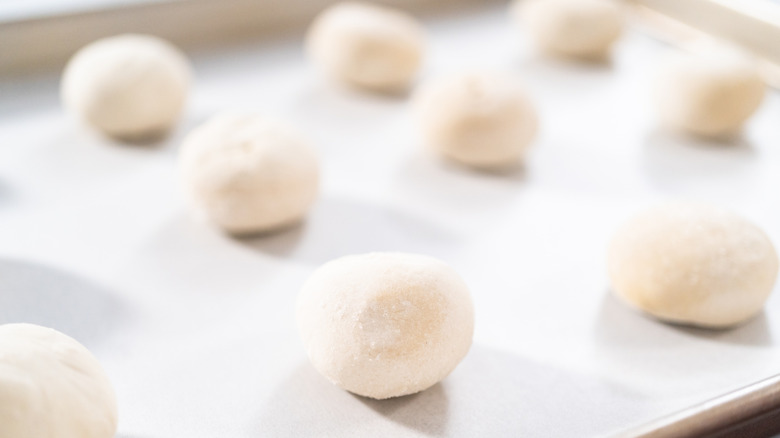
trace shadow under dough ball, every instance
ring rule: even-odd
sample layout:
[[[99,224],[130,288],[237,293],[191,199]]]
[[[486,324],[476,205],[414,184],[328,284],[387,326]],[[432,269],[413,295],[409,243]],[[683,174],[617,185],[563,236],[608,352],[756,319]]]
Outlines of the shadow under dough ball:
[[[306,43],[308,54],[317,66],[332,78],[352,86],[383,92],[399,91],[409,86],[420,67],[424,51],[424,29],[413,17],[402,11],[367,3],[353,2],[343,2],[327,8],[315,18],[308,32]]]
[[[598,60],[606,57],[615,41],[619,38],[622,32],[623,23],[622,10],[613,0],[516,0],[511,7],[511,14],[520,27],[526,30],[533,41],[543,51],[550,54],[585,59]]]
[[[416,393],[432,386],[449,375],[467,353],[471,345],[474,325],[474,311],[468,288],[456,272],[443,262],[427,256],[399,253],[371,253],[343,257],[327,263],[316,270],[303,287],[298,299],[297,310],[298,328],[312,364],[326,378],[340,387],[361,396],[382,399]]]
[[[661,66],[656,78],[654,93],[657,114],[661,122],[667,127],[697,135],[712,137],[727,136],[737,133],[759,107],[764,97],[766,88],[754,62],[745,55],[730,49],[708,45],[693,53],[674,53],[669,55],[661,62]]]
[[[143,139],[158,136],[168,131],[177,121],[186,101],[192,69],[184,54],[168,42],[152,36],[128,34],[98,40],[79,50],[70,60],[64,72],[61,85],[61,96],[67,110],[96,129],[109,136],[121,139]]]
[[[608,271],[614,293],[626,302],[662,320],[712,328],[733,326],[749,319],[760,311],[774,286],[778,271],[778,258],[775,248],[765,233],[755,225],[736,214],[721,208],[706,205],[683,203],[672,203],[650,209],[629,220],[617,231],[610,244],[608,252]]]
[[[5,324],[0,327],[0,438],[36,438],[47,437],[70,438],[113,438],[117,428],[117,407],[114,391],[108,378],[95,357],[84,347],[73,339],[52,329],[30,324]]]
[[[214,117],[188,134],[181,147],[179,160],[182,182],[194,204],[206,214],[209,220],[231,234],[243,234],[269,231],[298,221],[305,215],[317,197],[319,176],[319,161],[315,152],[297,132],[283,123],[252,114],[228,113]]]
[[[519,82],[511,77],[495,74],[468,73],[431,81],[423,86],[414,98],[418,125],[425,143],[444,157],[475,168],[496,168],[507,167],[522,161],[537,131],[538,121],[535,109]]]

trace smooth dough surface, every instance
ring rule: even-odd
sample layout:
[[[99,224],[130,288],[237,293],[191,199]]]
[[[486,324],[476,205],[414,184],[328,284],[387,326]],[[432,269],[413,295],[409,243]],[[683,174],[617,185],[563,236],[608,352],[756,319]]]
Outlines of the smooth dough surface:
[[[117,409],[115,395],[110,382],[96,358],[84,347],[72,338],[54,330],[30,324],[0,324],[0,438],[114,438],[117,426]]]
[[[544,51],[553,54],[589,59],[597,59],[605,57],[622,32],[622,15],[619,6],[611,0],[516,0],[512,7],[512,14],[519,25],[526,29],[538,47]]]
[[[226,113],[214,117],[190,133],[183,141],[179,159],[183,183],[195,204],[204,211],[211,221],[230,233],[239,234],[268,231],[301,220],[318,196],[319,164],[316,153],[291,127],[256,114]]]
[[[671,203],[645,211],[624,224],[612,239],[608,255],[608,269],[614,293],[627,302],[663,320],[707,327],[727,327],[743,322],[759,312],[774,286],[778,270],[778,257],[773,245],[765,233],[755,225],[732,212],[713,206],[683,203]]]
[[[469,166],[480,168],[489,168],[509,166],[522,160],[537,132],[538,121],[535,109],[519,82],[511,77],[494,74],[467,73],[432,81],[421,89],[415,97],[415,108],[424,142],[445,157]]]
[[[661,63],[654,90],[657,114],[663,124],[668,127],[697,135],[713,137],[735,134],[759,107],[764,97],[766,88],[753,61],[733,50],[708,46],[694,53],[679,52],[668,55]]]
[[[330,76],[346,84],[378,91],[396,91],[407,87],[415,77],[422,61],[424,50],[424,32],[420,24],[411,16],[401,11],[368,3],[354,2],[343,2],[325,9],[314,21],[309,30],[307,37],[307,49],[310,56],[317,65]]]
[[[297,308],[298,327],[310,359],[316,369],[334,384],[355,394],[378,399],[400,396],[419,392],[435,384],[449,375],[466,354],[471,346],[474,324],[473,305],[466,285],[456,272],[443,262],[427,256],[399,253],[372,253],[339,258],[320,267],[305,284],[299,296]]]
[[[168,42],[152,36],[128,34],[98,40],[79,50],[70,60],[64,72],[61,87],[61,94],[66,109],[77,117],[107,135],[123,139],[145,138],[159,135],[169,130],[177,121],[186,100],[191,74],[189,62],[179,50]]]

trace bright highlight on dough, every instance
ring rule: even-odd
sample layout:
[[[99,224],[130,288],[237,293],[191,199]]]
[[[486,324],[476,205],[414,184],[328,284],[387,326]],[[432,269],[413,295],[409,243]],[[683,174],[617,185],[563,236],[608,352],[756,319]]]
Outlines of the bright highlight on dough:
[[[759,107],[766,92],[766,88],[754,62],[745,55],[727,48],[709,44],[692,53],[679,52],[669,55],[661,62],[662,66],[657,76],[654,92],[657,114],[663,124],[670,128],[701,136],[718,137],[737,133]]]
[[[705,327],[728,327],[743,322],[759,312],[774,286],[778,271],[778,257],[773,245],[764,232],[755,225],[732,212],[716,207],[694,204],[674,203],[651,209],[636,216],[621,227],[612,240],[608,254],[608,269],[614,293],[627,302],[663,320]]]
[[[618,5],[612,0],[516,0],[513,4],[511,13],[520,26],[527,30],[529,34],[539,48],[547,53],[585,59],[601,59],[607,56],[613,44],[621,35],[623,24],[622,14]]]
[[[354,2],[343,2],[325,9],[314,21],[309,30],[306,43],[308,52],[315,64],[333,78],[344,83],[361,88],[385,92],[397,91],[408,87],[417,73],[423,58],[424,46],[424,32],[422,27],[412,16],[401,11],[368,3]]]
[[[67,110],[106,135],[121,139],[144,139],[158,136],[169,130],[178,120],[187,96],[191,74],[189,62],[181,52],[168,42],[152,36],[127,34],[98,40],[79,50],[69,62],[64,72],[61,87],[62,99]]]
[[[108,378],[95,357],[84,347],[72,338],[54,330],[30,324],[0,324],[0,438],[113,438],[117,427],[117,409],[114,391]]]
[[[342,388],[359,395],[379,399],[401,396],[422,391],[445,378],[458,365],[471,347],[474,324],[474,312],[468,288],[455,271],[441,261],[427,256],[398,253],[371,253],[340,258],[320,266],[305,284],[298,298],[297,320],[300,333],[312,364],[327,379]]]
[[[519,82],[511,77],[500,75],[469,73],[430,82],[420,90],[415,98],[416,111],[424,142],[445,157],[469,166],[480,168],[492,168],[509,166],[522,160],[536,134],[538,122],[535,109]]]
[[[317,197],[319,173],[319,161],[313,149],[291,128],[279,122],[251,114],[228,113],[216,116],[190,133],[182,144],[179,161],[184,185],[194,202],[208,217],[211,221],[230,233],[239,234],[269,231],[296,222],[304,216]]]

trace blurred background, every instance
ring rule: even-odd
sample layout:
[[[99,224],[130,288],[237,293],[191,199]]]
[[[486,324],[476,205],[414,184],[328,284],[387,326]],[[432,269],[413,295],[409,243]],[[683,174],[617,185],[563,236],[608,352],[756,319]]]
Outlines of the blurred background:
[[[98,38],[125,32],[149,33],[165,38],[186,49],[217,45],[263,35],[301,31],[316,13],[335,1],[331,0],[6,0],[0,4],[0,74],[62,67],[67,59],[80,47]],[[623,0],[634,13],[632,17],[660,38],[679,43],[692,36],[692,29],[732,40],[776,64],[780,61],[780,0]],[[385,0],[376,2],[400,7],[417,14],[440,13],[447,8],[460,8],[466,5],[479,5],[508,3],[501,0]]]

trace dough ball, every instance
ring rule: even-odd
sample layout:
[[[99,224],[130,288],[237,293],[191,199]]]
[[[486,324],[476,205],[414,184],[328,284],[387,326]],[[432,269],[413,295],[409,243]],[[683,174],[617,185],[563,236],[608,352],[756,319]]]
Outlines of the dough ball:
[[[474,325],[474,312],[468,288],[455,271],[439,260],[426,256],[398,253],[370,253],[339,258],[320,267],[305,284],[298,298],[297,319],[299,330],[310,359],[317,370],[330,381],[342,388],[359,395],[379,399],[401,396],[425,390],[445,378],[466,355],[471,345]]]
[[[77,52],[69,62],[64,72],[61,87],[62,99],[67,110],[108,136],[124,139],[139,139],[157,136],[169,130],[178,119],[186,99],[191,75],[189,63],[179,50],[167,42],[156,37],[130,34],[101,39],[86,46]]]
[[[515,2],[512,11],[515,18],[528,32],[539,48],[551,54],[588,59],[598,59],[607,56],[613,44],[620,36],[622,29],[622,17],[620,8],[613,1],[607,0],[521,0]]]
[[[229,113],[217,116],[195,129],[185,138],[180,151],[180,165],[184,184],[194,202],[211,220],[229,233],[238,234],[268,231],[301,220],[316,198],[318,190],[319,166],[317,155],[296,132],[286,125],[252,114]]]
[[[534,108],[518,81],[506,76],[479,74],[463,74],[433,82],[422,88],[415,100],[419,123],[425,143],[446,157],[466,165],[479,168],[503,167],[516,163],[523,158],[537,131],[537,116]]]
[[[759,312],[773,288],[778,271],[778,257],[773,245],[763,231],[747,220],[729,211],[706,205],[674,203],[649,210],[628,221],[613,238],[608,252],[608,269],[613,291],[625,301],[663,320],[705,327],[727,327],[743,322]]]
[[[54,330],[30,324],[0,324],[0,438],[114,438],[117,426],[117,409],[114,391],[108,378],[95,357],[84,347],[72,338]]]
[[[337,80],[353,86],[380,91],[396,91],[407,87],[413,79],[420,67],[424,49],[424,31],[418,22],[411,16],[401,11],[367,3],[353,2],[343,2],[325,9],[313,22],[307,36],[307,49],[314,62],[329,75]]]
[[[744,123],[759,107],[763,99],[766,87],[759,74],[756,65],[747,57],[735,51],[722,48],[716,49],[711,47],[694,53],[673,53],[661,62],[662,66],[656,80],[654,94],[658,116],[665,126],[697,135],[713,137],[729,135],[738,132]]]

